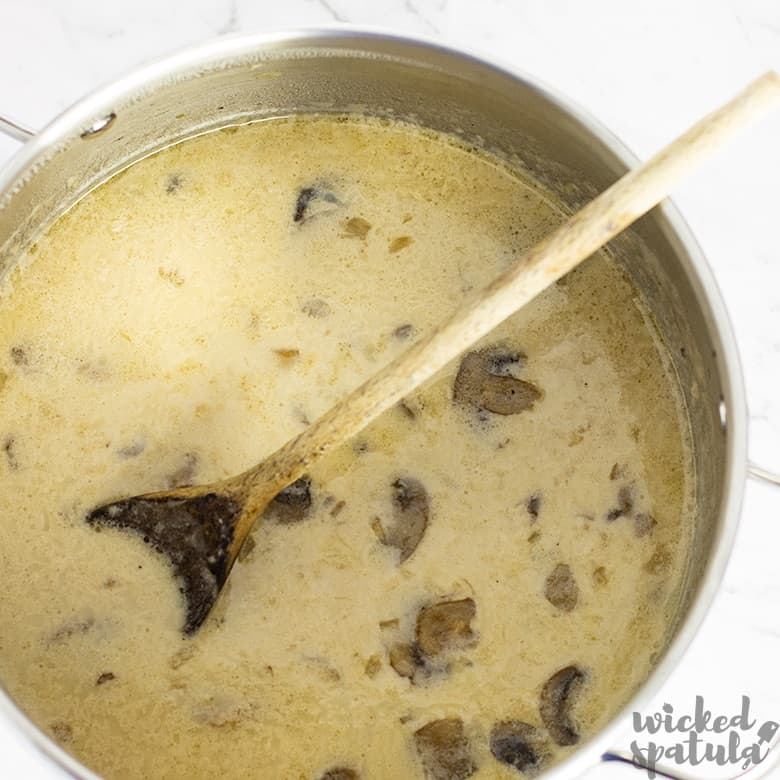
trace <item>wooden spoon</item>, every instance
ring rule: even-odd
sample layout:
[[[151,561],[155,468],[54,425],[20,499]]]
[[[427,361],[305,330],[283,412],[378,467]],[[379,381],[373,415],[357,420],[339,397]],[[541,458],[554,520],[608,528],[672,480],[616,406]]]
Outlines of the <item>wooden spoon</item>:
[[[317,459],[349,439],[491,330],[572,269],[659,202],[681,178],[761,112],[780,100],[780,77],[771,71],[755,81],[727,105],[709,115],[640,167],[624,176],[531,250],[448,319],[346,397],[304,431],[260,463],[239,475],[206,485],[190,486],[129,498],[101,506],[87,515],[88,524],[131,529],[169,559],[182,583],[187,608],[184,632],[194,634],[210,612],[258,515],[281,490],[302,476]]]

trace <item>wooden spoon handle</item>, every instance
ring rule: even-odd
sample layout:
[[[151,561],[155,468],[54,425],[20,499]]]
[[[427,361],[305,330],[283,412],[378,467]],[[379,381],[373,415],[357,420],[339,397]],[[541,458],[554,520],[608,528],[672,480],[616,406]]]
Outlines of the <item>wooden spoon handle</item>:
[[[753,82],[733,100],[707,116],[637,169],[629,172],[532,249],[523,254],[515,264],[457,310],[455,314],[364,383],[261,464],[240,476],[247,494],[247,512],[263,508],[271,496],[301,476],[315,460],[361,431],[374,419],[420,385],[474,343],[572,269],[666,197],[674,185],[749,122],[780,101],[780,76],[770,71]]]

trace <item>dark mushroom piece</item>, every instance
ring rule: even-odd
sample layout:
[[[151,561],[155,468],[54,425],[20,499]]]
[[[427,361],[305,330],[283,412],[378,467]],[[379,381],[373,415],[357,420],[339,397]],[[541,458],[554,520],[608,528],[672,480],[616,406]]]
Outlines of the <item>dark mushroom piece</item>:
[[[325,772],[318,780],[360,780],[359,774],[353,769],[345,767],[336,767]]]
[[[463,723],[460,718],[447,718],[430,722],[416,731],[414,735],[415,744],[428,780],[465,780],[473,774],[477,768],[471,754],[469,743],[464,731]]]
[[[558,609],[568,612],[572,611],[576,606],[579,594],[578,586],[570,567],[566,564],[558,564],[547,578],[545,585],[545,598]]]
[[[611,522],[628,515],[633,511],[634,505],[634,497],[632,488],[628,485],[624,485],[619,490],[618,495],[617,506],[609,511],[607,515],[607,520]]]
[[[534,774],[541,768],[549,756],[549,747],[541,730],[521,721],[512,720],[496,723],[491,731],[490,738],[490,749],[492,754],[497,760],[510,766],[522,773]]]
[[[526,508],[531,520],[531,525],[537,521],[541,507],[542,501],[541,493],[537,492],[530,496],[527,501]]]
[[[439,672],[446,671],[442,663],[442,658],[447,651],[466,647],[476,643],[477,636],[470,626],[477,611],[473,599],[467,598],[462,600],[442,601],[423,607],[417,614],[414,641],[397,641],[389,649],[389,663],[399,676],[407,678],[414,684],[418,684],[425,679]]]
[[[511,370],[521,366],[525,358],[522,353],[509,351],[499,347],[493,346],[470,352],[464,356],[454,382],[453,399],[456,403],[501,415],[517,414],[533,407],[534,403],[542,397],[541,391],[532,383],[519,379],[512,375]]]
[[[280,492],[268,505],[264,513],[264,518],[274,520],[282,524],[291,524],[301,522],[307,515],[312,504],[311,491],[311,479],[305,475]]]
[[[579,693],[586,678],[585,672],[576,666],[571,665],[564,668],[555,673],[545,684],[542,690],[540,700],[540,713],[542,721],[556,744],[560,746],[568,746],[576,744],[579,740],[580,736],[571,717],[571,709],[575,700]]]
[[[336,195],[326,187],[321,185],[311,185],[300,189],[297,196],[293,213],[293,222],[301,225],[318,216],[336,211],[342,204]]]
[[[397,479],[393,484],[393,522],[387,527],[378,526],[380,541],[384,544],[399,550],[399,563],[403,563],[413,554],[423,537],[429,520],[429,503],[427,491],[419,480],[409,477]]]
[[[425,607],[419,611],[416,623],[416,642],[422,654],[430,659],[441,654],[444,650],[472,644],[477,638],[470,625],[476,614],[475,602],[470,597],[460,600],[439,602]]]

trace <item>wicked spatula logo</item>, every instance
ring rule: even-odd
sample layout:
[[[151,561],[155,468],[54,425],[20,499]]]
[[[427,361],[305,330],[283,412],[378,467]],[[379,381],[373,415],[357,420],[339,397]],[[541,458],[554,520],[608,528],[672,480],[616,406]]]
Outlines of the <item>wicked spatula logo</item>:
[[[770,720],[760,724],[750,716],[750,698],[743,695],[740,712],[730,715],[715,715],[705,708],[704,698],[697,695],[692,715],[676,713],[671,704],[663,704],[662,711],[649,715],[633,712],[633,727],[637,737],[630,743],[634,764],[647,770],[649,778],[656,778],[658,768],[664,764],[690,765],[695,766],[708,763],[720,766],[739,766],[746,770],[766,760],[772,740],[780,727],[778,723]]]

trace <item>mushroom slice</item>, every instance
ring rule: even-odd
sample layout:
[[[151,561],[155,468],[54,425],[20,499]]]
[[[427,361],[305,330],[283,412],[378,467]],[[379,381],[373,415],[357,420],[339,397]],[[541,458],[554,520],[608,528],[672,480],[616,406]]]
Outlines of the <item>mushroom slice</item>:
[[[464,732],[463,721],[459,718],[447,718],[429,722],[414,733],[415,744],[428,780],[465,780],[473,774],[477,768],[472,758],[469,743]]]
[[[423,655],[432,659],[442,653],[445,649],[472,644],[476,637],[470,624],[476,613],[475,603],[471,597],[459,600],[439,602],[423,608],[418,614],[416,625],[416,643]]]
[[[560,746],[568,746],[576,744],[579,740],[580,736],[572,720],[570,712],[574,701],[578,695],[586,678],[585,672],[576,666],[568,666],[555,673],[545,684],[542,690],[540,700],[540,710],[541,718],[555,743]]]
[[[311,480],[307,475],[299,479],[280,492],[270,503],[264,513],[265,517],[272,519],[283,524],[292,524],[302,521],[306,516],[312,504],[311,491]]]
[[[552,605],[563,611],[569,612],[573,610],[577,604],[579,593],[578,586],[570,567],[566,564],[558,564],[547,578],[545,586],[545,596]]]
[[[302,187],[298,192],[293,213],[293,222],[301,225],[318,216],[336,211],[342,205],[338,197],[327,187],[318,184]]]
[[[383,544],[397,548],[400,554],[399,563],[403,563],[414,553],[426,530],[429,517],[429,501],[427,492],[421,482],[411,477],[404,477],[396,480],[393,484],[393,523],[386,528],[382,528],[381,540]]]
[[[549,748],[541,730],[521,721],[512,720],[496,723],[491,731],[490,738],[490,751],[497,760],[510,766],[522,773],[533,774],[539,770],[549,756]]]
[[[521,365],[525,357],[522,353],[510,351],[494,346],[467,353],[462,360],[453,386],[453,400],[458,403],[501,415],[517,414],[533,407],[534,403],[542,397],[542,393],[534,384],[517,378],[510,373],[513,368]]]
[[[536,492],[529,497],[526,504],[526,508],[529,515],[531,524],[534,524],[538,519],[542,503],[542,496],[540,492]]]
[[[345,767],[337,767],[327,771],[321,776],[319,780],[360,780],[359,774],[353,769]]]
[[[612,522],[622,517],[630,515],[634,508],[634,491],[630,485],[624,485],[619,489],[616,507],[608,511],[607,516],[607,520]]]
[[[389,654],[389,663],[399,676],[414,680],[416,673],[425,668],[425,661],[421,654],[420,649],[416,644],[399,643],[394,644],[390,649]]]
[[[372,226],[370,222],[360,217],[353,217],[345,221],[341,237],[346,238],[357,238],[363,240],[365,239]]]

